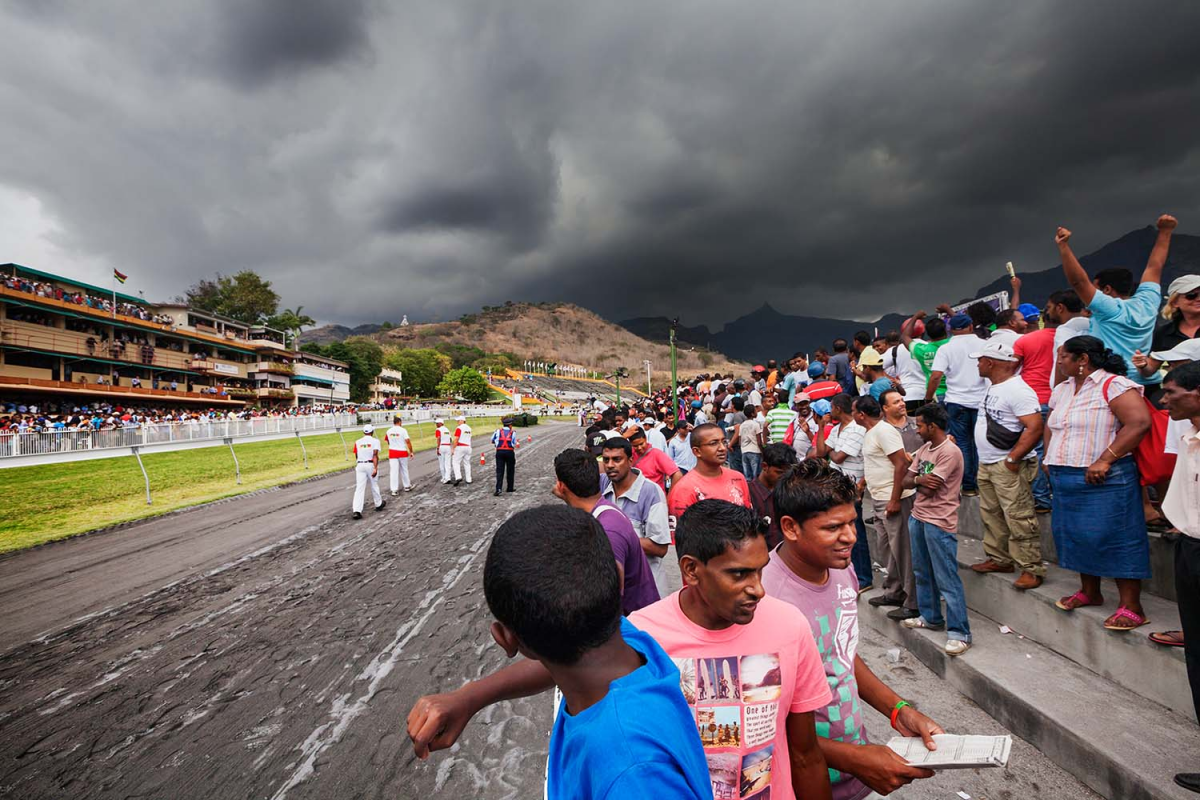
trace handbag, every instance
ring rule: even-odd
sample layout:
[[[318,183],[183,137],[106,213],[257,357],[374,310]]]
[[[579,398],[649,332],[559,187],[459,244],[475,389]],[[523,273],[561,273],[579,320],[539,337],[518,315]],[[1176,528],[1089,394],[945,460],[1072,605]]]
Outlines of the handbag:
[[[1142,398],[1150,414],[1151,426],[1132,452],[1140,477],[1141,486],[1155,485],[1171,477],[1175,468],[1176,455],[1165,453],[1166,438],[1169,416],[1167,412],[1156,408],[1143,393]],[[1102,394],[1105,404],[1109,403],[1108,390],[1116,375],[1106,380],[1102,388]]]
[[[983,409],[986,420],[986,430],[985,437],[988,443],[1000,450],[1008,451],[1015,447],[1024,431],[1011,431],[986,412],[986,395],[985,397]]]

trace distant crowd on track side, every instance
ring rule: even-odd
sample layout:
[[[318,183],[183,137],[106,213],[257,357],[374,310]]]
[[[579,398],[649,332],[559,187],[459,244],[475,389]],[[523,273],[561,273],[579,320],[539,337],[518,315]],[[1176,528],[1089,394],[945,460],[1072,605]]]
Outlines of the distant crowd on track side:
[[[1044,581],[1037,514],[1050,513],[1059,564],[1080,574],[1079,590],[1056,602],[1064,613],[1103,602],[1100,578],[1116,578],[1120,598],[1103,627],[1124,635],[1146,624],[1140,583],[1150,576],[1147,527],[1175,536],[1175,579],[1183,630],[1151,633],[1156,644],[1185,648],[1188,677],[1200,717],[1200,275],[1172,281],[1164,305],[1159,284],[1176,220],[1165,215],[1139,284],[1127,269],[1087,275],[1069,248],[1070,230],[1055,233],[1068,287],[1053,293],[1042,308],[1019,302],[1020,279],[1013,275],[1011,304],[1001,309],[985,303],[913,314],[898,331],[855,337],[755,367],[748,376],[698,375],[674,399],[667,389],[625,407],[596,401],[578,415],[585,445],[556,457],[554,495],[566,503],[517,512],[498,529],[483,574],[494,640],[515,663],[446,694],[420,698],[406,723],[418,757],[452,746],[473,715],[492,703],[557,687],[562,697],[551,736],[547,788],[549,798],[877,798],[931,774],[866,738],[863,703],[883,714],[900,735],[920,737],[931,750],[942,728],[889,688],[858,656],[858,598],[876,583],[865,526],[875,527],[882,588],[869,601],[905,627],[946,631],[945,653],[959,658],[972,647],[964,589],[957,571],[957,528],[963,496],[977,497],[987,559],[971,566],[978,573],[1015,573],[1014,590],[1029,591]],[[674,543],[683,589],[665,597],[662,560]],[[1200,792],[1200,773],[1179,773],[1176,783]]]

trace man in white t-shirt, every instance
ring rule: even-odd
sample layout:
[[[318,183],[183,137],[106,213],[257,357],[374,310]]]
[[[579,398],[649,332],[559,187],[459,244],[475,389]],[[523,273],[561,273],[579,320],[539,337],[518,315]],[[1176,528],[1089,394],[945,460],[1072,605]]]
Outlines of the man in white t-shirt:
[[[814,447],[814,455],[820,458],[828,458],[833,467],[851,479],[857,488],[859,496],[855,503],[857,537],[853,547],[851,559],[859,585],[859,594],[868,590],[873,586],[873,564],[871,558],[863,508],[864,472],[862,453],[865,429],[854,420],[853,397],[842,392],[831,399],[831,413],[822,422]],[[827,423],[834,423],[828,434],[823,433]],[[869,507],[871,502],[868,496],[866,500]]]
[[[461,415],[456,418],[458,424],[452,436],[452,468],[454,480],[452,485],[457,486],[462,482],[464,477],[468,485],[472,483],[471,470],[472,438],[472,430],[466,421],[466,417]]]
[[[920,364],[900,341],[898,332],[893,342],[891,333],[888,337],[888,348],[883,355],[883,369],[886,375],[899,377],[907,410],[911,412],[925,404],[924,398],[927,386],[927,378]]]
[[[964,454],[963,495],[972,496],[978,494],[977,484],[978,456],[973,435],[979,408],[988,386],[970,355],[981,347],[983,341],[976,336],[971,318],[965,314],[957,314],[949,320],[950,339],[937,352],[933,361],[925,395],[926,402],[931,402],[943,378],[946,382],[945,402],[950,425],[949,433]]]
[[[1014,572],[1015,566],[1022,571],[1013,586],[1022,591],[1042,585],[1045,571],[1041,556],[1039,524],[1035,513],[1032,486],[1038,467],[1035,446],[1042,438],[1043,424],[1037,395],[1017,374],[1020,362],[1010,346],[1002,342],[989,341],[969,356],[977,361],[979,374],[989,382],[973,434],[979,458],[978,482],[981,514],[984,526],[984,549],[988,559],[971,567],[977,573]]]
[[[413,454],[414,450],[409,434],[402,424],[402,419],[398,414],[394,419],[394,424],[386,431],[385,436],[388,444],[389,476],[390,492],[392,496],[397,496],[402,482],[404,491],[411,491],[412,486],[409,475],[409,460]]]
[[[763,427],[757,418],[757,407],[748,403],[744,407],[743,411],[747,418],[738,426],[737,440],[741,449],[742,461],[742,471],[748,482],[756,478],[761,470],[762,460],[762,453],[761,448],[764,437]]]

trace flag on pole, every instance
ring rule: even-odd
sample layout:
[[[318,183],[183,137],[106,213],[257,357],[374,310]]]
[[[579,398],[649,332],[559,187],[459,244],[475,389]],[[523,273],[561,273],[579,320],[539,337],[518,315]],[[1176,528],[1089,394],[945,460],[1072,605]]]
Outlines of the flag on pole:
[[[128,276],[113,268],[113,277],[120,283],[124,284],[127,280]]]

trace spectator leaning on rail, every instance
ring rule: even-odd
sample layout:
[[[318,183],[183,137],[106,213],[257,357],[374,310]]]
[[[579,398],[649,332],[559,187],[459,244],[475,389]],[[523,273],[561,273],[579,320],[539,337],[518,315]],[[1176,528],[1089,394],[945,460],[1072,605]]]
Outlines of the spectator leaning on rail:
[[[1069,612],[1083,606],[1102,605],[1101,577],[1115,577],[1120,597],[1118,608],[1104,623],[1109,630],[1126,631],[1147,623],[1140,601],[1141,580],[1151,577],[1148,546],[1138,471],[1131,454],[1150,427],[1149,412],[1141,398],[1142,388],[1127,378],[1127,363],[1091,335],[1071,338],[1060,348],[1058,366],[1067,378],[1054,389],[1045,436],[1046,462],[1053,490],[1053,533],[1060,566],[1080,573],[1081,590],[1056,602],[1059,608]]]

